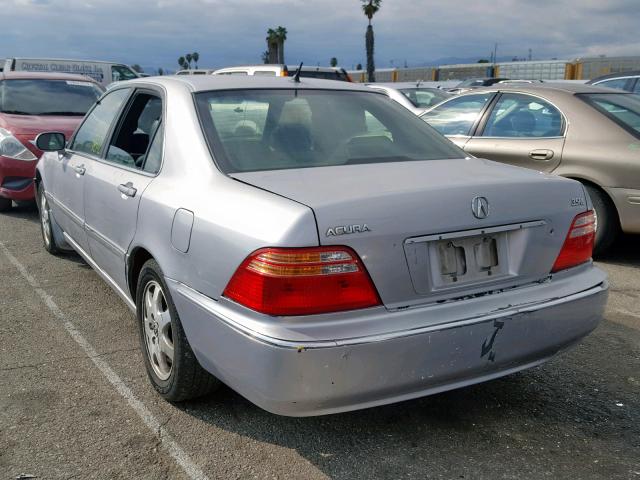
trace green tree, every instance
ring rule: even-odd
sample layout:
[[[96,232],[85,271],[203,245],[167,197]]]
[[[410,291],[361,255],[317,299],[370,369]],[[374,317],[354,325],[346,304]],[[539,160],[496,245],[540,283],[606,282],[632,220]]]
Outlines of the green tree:
[[[263,52],[261,56],[261,59],[264,64],[268,64],[269,62],[269,52],[268,50],[264,52]]]
[[[481,59],[476,63],[489,63],[489,60],[485,59]]]
[[[338,65],[338,61],[336,57],[332,57],[330,60],[330,66],[332,67],[336,67]]]
[[[191,62],[193,58],[191,53],[187,53],[184,58],[185,58],[186,61],[189,69],[191,68]]]
[[[195,68],[198,69],[199,53],[197,52],[193,52],[192,54],[192,58],[195,64]]]
[[[178,63],[181,68],[184,69],[188,69],[187,64],[184,56],[180,56],[178,59]]]
[[[266,41],[268,46],[267,57],[268,57],[265,63],[277,63],[284,64],[284,43],[287,38],[287,29],[279,25],[276,29],[268,28]]]
[[[358,63],[356,66],[356,70],[362,70],[362,68],[363,68],[361,63]]]
[[[374,46],[374,34],[372,26],[372,17],[381,9],[382,0],[360,0],[363,12],[368,19],[368,25],[365,38],[366,38],[367,73],[368,81],[371,82],[375,82]]]
[[[164,74],[164,69],[161,67],[159,67],[158,70],[158,74],[159,76],[163,76]]]

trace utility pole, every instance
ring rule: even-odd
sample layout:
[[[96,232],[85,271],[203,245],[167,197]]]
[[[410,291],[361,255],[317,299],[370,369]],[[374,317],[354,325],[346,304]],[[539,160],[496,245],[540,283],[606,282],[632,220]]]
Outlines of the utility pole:
[[[497,41],[494,45],[493,58],[493,62],[491,63],[496,63],[497,61],[497,52],[498,44]]]
[[[532,59],[532,50],[530,47],[528,50],[528,60],[531,61]]]

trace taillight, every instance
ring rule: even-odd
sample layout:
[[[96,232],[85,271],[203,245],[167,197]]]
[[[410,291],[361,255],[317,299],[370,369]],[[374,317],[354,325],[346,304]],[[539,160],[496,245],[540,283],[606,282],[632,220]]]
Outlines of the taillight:
[[[593,210],[575,216],[561,250],[552,268],[552,273],[587,262],[591,259],[595,237],[596,230],[595,217]]]
[[[354,251],[346,247],[313,247],[311,248],[267,248],[256,251],[243,262],[232,277],[224,292],[224,296],[255,311],[278,316],[315,314],[351,310],[376,306],[381,304],[378,294],[363,264]]]

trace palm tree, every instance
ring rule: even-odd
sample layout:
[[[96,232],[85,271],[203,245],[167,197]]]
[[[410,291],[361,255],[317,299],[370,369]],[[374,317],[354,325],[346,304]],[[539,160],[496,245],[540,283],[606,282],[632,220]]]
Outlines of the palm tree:
[[[187,69],[187,66],[186,61],[184,56],[180,56],[178,60],[178,62],[179,66],[183,69]]]
[[[378,12],[381,7],[382,0],[361,0],[363,11],[369,22],[366,33],[366,45],[367,67],[368,82],[375,82],[374,46],[374,35],[372,25],[372,17]]]
[[[278,51],[279,47],[278,42],[278,35],[275,29],[269,28],[267,32],[267,37],[266,39],[268,47],[268,51],[267,60],[265,63],[278,63]]]
[[[338,61],[336,57],[332,57],[330,60],[330,66],[332,67],[336,67],[338,63]]]
[[[190,70],[191,67],[191,63],[192,59],[193,58],[191,53],[187,53],[185,56],[186,61]]]
[[[278,63],[283,64],[285,63],[284,58],[284,43],[287,38],[287,29],[281,26],[278,26],[275,31],[277,36],[278,44]]]
[[[193,52],[192,54],[192,58],[195,64],[195,69],[198,69],[198,65],[197,65],[199,58],[199,53],[197,52]]]

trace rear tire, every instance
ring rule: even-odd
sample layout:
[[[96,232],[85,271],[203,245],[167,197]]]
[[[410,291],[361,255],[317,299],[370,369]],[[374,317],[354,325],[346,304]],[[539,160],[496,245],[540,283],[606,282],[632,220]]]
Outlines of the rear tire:
[[[219,386],[220,382],[201,367],[193,352],[183,329],[176,309],[160,268],[155,260],[150,259],[143,265],[138,278],[136,294],[136,305],[141,347],[148,376],[153,386],[166,401],[179,402],[206,395]]]
[[[594,248],[593,252],[594,256],[599,255],[607,251],[615,241],[620,232],[620,228],[618,216],[615,208],[611,201],[606,194],[594,186],[588,185],[584,185],[591,199],[596,215],[596,235]]]
[[[0,197],[0,212],[5,212],[11,209],[12,205],[12,201],[13,200],[2,197]]]
[[[56,242],[53,229],[53,217],[52,217],[48,201],[45,194],[44,184],[40,183],[37,188],[38,201],[36,202],[38,207],[40,220],[41,231],[45,250],[53,255],[57,255],[61,253],[59,246]]]

